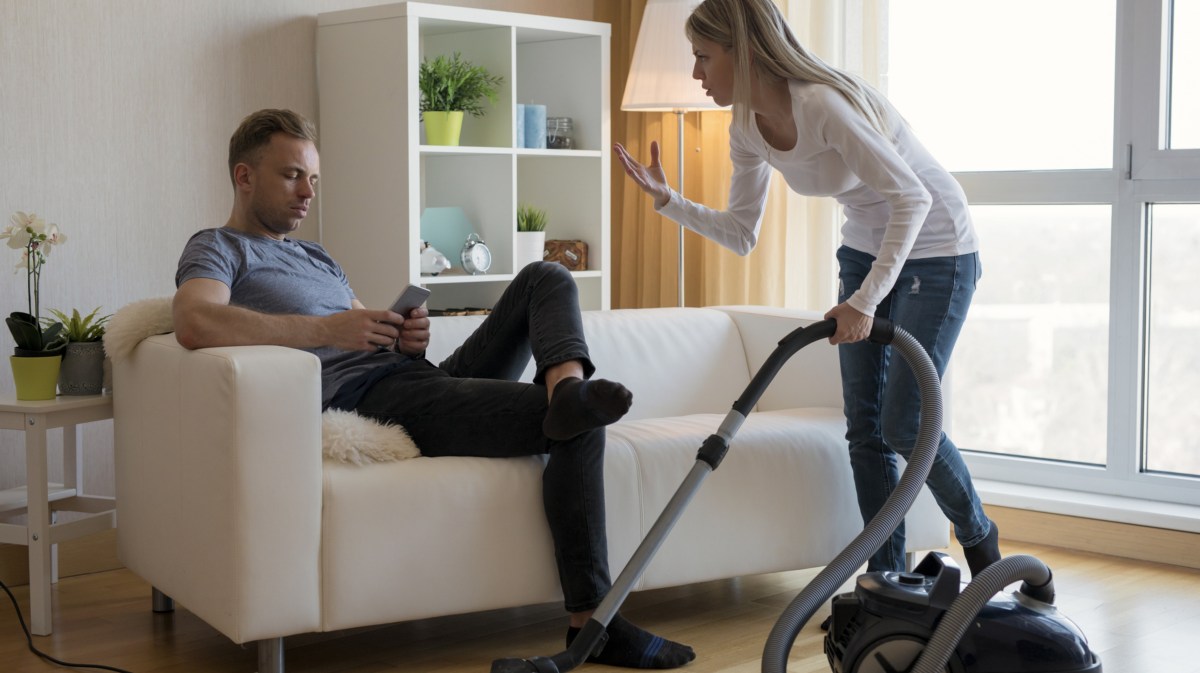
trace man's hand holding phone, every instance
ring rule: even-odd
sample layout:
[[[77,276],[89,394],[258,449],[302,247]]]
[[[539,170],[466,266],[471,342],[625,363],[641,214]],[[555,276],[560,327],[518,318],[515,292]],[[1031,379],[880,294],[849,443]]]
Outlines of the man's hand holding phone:
[[[404,318],[399,325],[400,335],[396,343],[396,351],[407,355],[416,356],[423,354],[428,346],[430,334],[429,329],[428,310],[421,306],[430,295],[430,290],[409,284],[388,309]]]
[[[432,292],[422,287],[410,284],[406,287],[392,304],[389,310],[400,315],[404,318],[408,318],[410,311],[423,305]]]

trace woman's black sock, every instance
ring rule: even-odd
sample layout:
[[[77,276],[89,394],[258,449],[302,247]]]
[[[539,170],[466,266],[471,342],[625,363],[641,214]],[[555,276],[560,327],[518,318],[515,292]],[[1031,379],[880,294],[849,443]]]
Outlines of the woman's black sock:
[[[668,669],[680,667],[695,659],[695,653],[691,647],[665,639],[650,633],[634,625],[618,614],[611,620],[606,629],[609,638],[599,655],[589,657],[589,662],[621,667],[643,669]],[[571,644],[581,630],[577,628],[568,628],[567,645]]]
[[[632,403],[632,393],[619,383],[602,379],[586,381],[573,376],[560,381],[553,390],[548,410],[543,423],[543,431],[550,439],[562,441],[576,436],[583,432],[613,423],[627,413]]]
[[[963,549],[972,577],[976,576],[989,566],[1002,559],[998,544],[998,526],[992,520],[990,530],[986,537],[975,545]]]

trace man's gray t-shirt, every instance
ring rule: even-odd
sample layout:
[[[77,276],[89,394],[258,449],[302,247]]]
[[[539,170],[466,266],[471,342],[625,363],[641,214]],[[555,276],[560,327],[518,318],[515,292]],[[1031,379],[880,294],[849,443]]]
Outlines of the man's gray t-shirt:
[[[178,263],[176,287],[193,278],[213,279],[226,284],[231,290],[230,304],[262,313],[323,316],[351,309],[354,294],[342,269],[318,243],[287,238],[281,240],[248,234],[229,228],[199,230],[187,243]],[[322,365],[322,406],[352,409],[369,385],[412,360],[408,356],[389,351],[371,352],[341,350],[330,346],[306,350],[318,356]]]

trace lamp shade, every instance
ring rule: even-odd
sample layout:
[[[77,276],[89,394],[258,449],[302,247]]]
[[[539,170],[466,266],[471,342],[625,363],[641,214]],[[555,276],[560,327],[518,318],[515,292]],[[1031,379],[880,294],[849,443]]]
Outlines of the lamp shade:
[[[692,47],[684,32],[685,22],[700,0],[648,0],[640,28],[621,106],[624,111],[669,111],[715,109],[720,107],[706,95],[700,83],[692,77],[694,62]]]

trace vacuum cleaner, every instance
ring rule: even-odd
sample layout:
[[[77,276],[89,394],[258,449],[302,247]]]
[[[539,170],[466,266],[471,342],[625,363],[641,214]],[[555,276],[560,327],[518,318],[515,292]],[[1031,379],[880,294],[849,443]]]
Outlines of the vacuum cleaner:
[[[947,554],[930,553],[912,572],[873,572],[859,577],[854,592],[833,598],[831,624],[823,645],[833,673],[1102,673],[1101,663],[1078,628],[1055,608],[1051,571],[1031,556],[1011,556],[991,565],[960,591],[960,570]],[[921,395],[920,423],[915,447],[898,484],[877,515],[789,604],[769,634],[762,661],[763,673],[785,673],[789,654],[799,633],[812,616],[891,535],[914,502],[931,469],[941,437],[942,405],[939,377],[929,357],[914,337],[885,319],[874,320],[869,340],[893,347],[913,370]],[[707,476],[719,467],[741,425],[787,360],[804,347],[836,333],[836,322],[825,320],[795,330],[781,340],[716,431],[703,442],[694,465],[598,607],[567,650],[548,657],[498,659],[492,663],[491,673],[567,673],[604,648],[607,626]],[[1021,580],[1022,586],[1010,595],[998,595],[1006,586]]]

